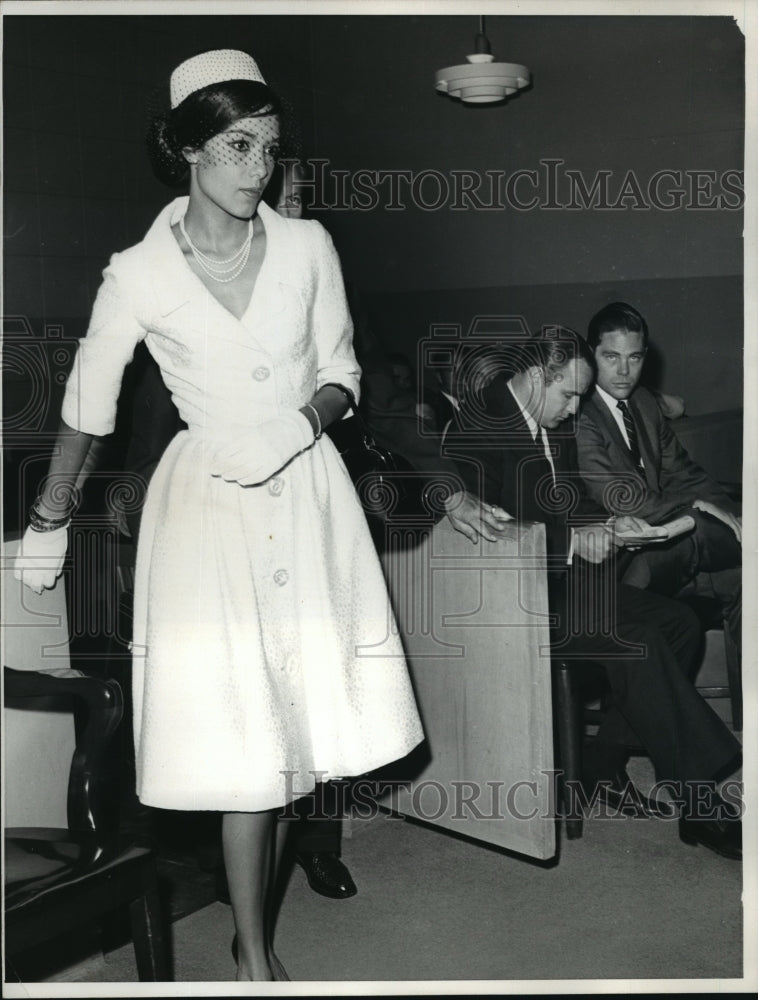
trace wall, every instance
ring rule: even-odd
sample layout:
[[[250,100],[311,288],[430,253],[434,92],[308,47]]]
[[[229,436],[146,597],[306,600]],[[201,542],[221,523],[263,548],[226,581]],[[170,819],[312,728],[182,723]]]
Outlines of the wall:
[[[82,335],[107,256],[139,239],[170,192],[153,179],[143,149],[148,97],[180,60],[205,47],[246,46],[258,55],[264,72],[299,109],[305,150],[329,160],[332,169],[475,171],[541,169],[539,161],[555,157],[590,180],[597,170],[609,170],[614,200],[626,171],[632,170],[644,185],[660,169],[741,170],[744,121],[742,34],[728,18],[487,17],[487,29],[497,57],[526,63],[533,73],[533,88],[502,107],[469,108],[434,93],[434,70],[460,62],[473,47],[476,16],[275,17],[5,16],[5,315],[38,347],[46,324],[59,324],[64,339]],[[691,414],[734,407],[742,397],[742,212],[723,210],[452,210],[422,211],[405,198],[405,209],[321,213],[337,241],[347,274],[379,301],[375,320],[388,346],[413,354],[432,321],[465,323],[480,311],[523,312],[532,326],[559,321],[583,329],[592,310],[610,298],[627,298],[645,310],[666,369],[659,373],[662,387],[685,395]],[[29,396],[43,385],[44,425],[54,426],[68,356],[46,351],[41,382],[23,364],[6,379],[6,414],[23,414]]]
[[[155,107],[157,94],[168,94],[168,75],[180,61],[206,48],[241,47],[256,52],[263,74],[297,110],[305,145],[312,144],[312,122],[308,19],[199,16],[4,16],[5,190],[5,317],[13,317],[13,337],[40,345],[46,324],[62,325],[64,339],[81,337],[86,328],[92,302],[110,255],[140,240],[160,208],[177,194],[154,179],[145,153],[144,136],[151,106]],[[8,372],[6,414],[23,411],[30,393],[37,389],[28,369]],[[48,428],[57,422],[61,391],[54,357],[46,356],[51,405],[45,407],[43,422]]]
[[[619,300],[632,302],[647,318],[653,336],[644,374],[649,384],[685,397],[689,415],[741,407],[742,395],[742,277],[720,276],[575,282],[562,284],[519,285],[396,292],[375,291],[365,295],[376,330],[392,350],[403,350],[412,358],[430,336],[430,326],[460,325],[464,337],[476,317],[522,316],[529,330],[535,331],[543,324],[564,324],[584,333],[589,317],[606,303]]]
[[[487,17],[487,31],[497,58],[525,63],[533,73],[533,87],[504,106],[470,108],[434,93],[434,70],[460,62],[473,48],[476,17],[384,17],[314,18],[314,67],[317,155],[330,160],[330,169],[437,170],[449,178],[454,170],[474,171],[536,169],[543,178],[542,159],[564,160],[562,168],[580,170],[589,185],[597,171],[610,171],[610,202],[617,200],[625,174],[632,170],[646,196],[647,183],[661,170],[715,170],[719,180],[727,170],[742,170],[744,127],[743,37],[730,19],[711,17]],[[402,211],[386,210],[386,198],[374,211],[331,211],[325,215],[352,279],[383,302],[374,319],[391,347],[412,354],[431,321],[467,323],[474,314],[491,310],[524,312],[532,325],[563,322],[582,330],[594,310],[614,297],[632,301],[647,313],[656,344],[666,360],[663,388],[685,395],[692,414],[736,406],[742,397],[742,211],[694,209],[588,210],[547,209],[452,210],[449,202],[438,210],[424,211],[405,196]],[[559,184],[557,202],[566,203],[570,191]],[[523,200],[532,192],[528,184],[518,189]]]

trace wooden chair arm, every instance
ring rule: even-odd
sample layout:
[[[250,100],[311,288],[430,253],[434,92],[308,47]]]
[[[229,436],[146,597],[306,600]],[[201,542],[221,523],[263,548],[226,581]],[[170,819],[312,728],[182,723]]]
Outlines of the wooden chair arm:
[[[101,833],[103,824],[102,810],[98,802],[97,789],[104,767],[105,752],[111,737],[123,717],[123,696],[119,683],[112,679],[38,671],[18,670],[4,666],[5,702],[10,708],[15,701],[51,697],[72,697],[76,722],[76,745],[70,772],[67,805],[69,830],[83,833]]]

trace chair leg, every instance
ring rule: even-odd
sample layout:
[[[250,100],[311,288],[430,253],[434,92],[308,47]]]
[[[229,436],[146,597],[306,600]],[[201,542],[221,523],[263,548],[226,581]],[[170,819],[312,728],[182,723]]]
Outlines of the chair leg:
[[[141,982],[161,982],[170,980],[157,886],[154,871],[144,877],[143,894],[130,904],[131,925],[138,975]]]
[[[743,728],[743,709],[741,671],[741,660],[739,651],[726,621],[723,629],[726,665],[732,712],[732,722],[734,730],[741,732]]]
[[[566,835],[568,839],[580,839],[583,834],[583,817],[577,802],[576,790],[581,780],[581,729],[570,669],[565,662],[559,661],[554,666],[555,711],[558,735],[559,765],[563,772],[562,787],[562,798],[565,820]]]

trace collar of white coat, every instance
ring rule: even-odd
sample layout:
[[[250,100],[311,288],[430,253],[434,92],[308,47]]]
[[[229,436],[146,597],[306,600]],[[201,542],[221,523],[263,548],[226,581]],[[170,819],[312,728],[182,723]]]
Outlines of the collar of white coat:
[[[153,285],[158,301],[160,314],[165,317],[184,305],[205,288],[202,283],[189,266],[171,228],[185,215],[189,204],[189,196],[182,196],[172,201],[160,212],[145,236],[143,246],[149,258]],[[299,284],[293,277],[291,265],[287,266],[290,255],[279,253],[281,240],[286,238],[285,228],[290,220],[285,220],[262,201],[258,207],[258,214],[265,227],[267,243],[264,264],[268,273],[278,282],[291,285]],[[271,307],[267,311],[271,316]]]

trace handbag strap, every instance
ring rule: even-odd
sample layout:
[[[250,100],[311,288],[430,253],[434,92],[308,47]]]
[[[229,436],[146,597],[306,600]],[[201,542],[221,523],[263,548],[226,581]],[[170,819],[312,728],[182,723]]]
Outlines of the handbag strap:
[[[353,392],[345,386],[339,383],[329,382],[324,384],[319,388],[332,387],[343,393],[348,400],[350,408],[358,426],[364,442],[364,445],[369,448],[376,448],[376,443],[372,433],[361,414],[358,408]]]

